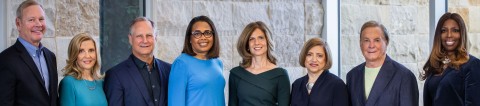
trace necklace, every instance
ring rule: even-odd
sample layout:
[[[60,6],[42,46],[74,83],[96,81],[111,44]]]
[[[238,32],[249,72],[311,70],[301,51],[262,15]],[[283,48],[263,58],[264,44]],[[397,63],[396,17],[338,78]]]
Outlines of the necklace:
[[[447,64],[451,62],[451,61],[446,55],[444,59],[442,62],[443,64]]]
[[[92,91],[93,90],[95,90],[96,86],[96,82],[97,81],[93,80],[94,84],[93,86],[89,86],[86,81],[86,79],[82,80],[84,81],[84,83],[88,89]]]
[[[314,85],[314,83],[307,83],[306,86],[307,90],[310,91],[311,91]]]

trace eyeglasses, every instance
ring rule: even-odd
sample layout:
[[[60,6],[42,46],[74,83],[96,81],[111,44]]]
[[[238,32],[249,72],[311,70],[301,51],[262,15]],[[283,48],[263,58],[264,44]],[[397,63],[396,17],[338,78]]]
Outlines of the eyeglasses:
[[[203,33],[199,31],[196,31],[192,32],[192,35],[193,37],[198,39],[201,38],[202,34],[205,38],[209,38],[213,36],[213,32],[208,30],[204,32]]]

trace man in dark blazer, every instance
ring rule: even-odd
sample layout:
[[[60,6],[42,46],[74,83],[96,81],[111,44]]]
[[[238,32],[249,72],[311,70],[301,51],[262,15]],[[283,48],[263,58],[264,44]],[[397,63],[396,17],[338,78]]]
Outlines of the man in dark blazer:
[[[17,9],[16,14],[16,27],[19,32],[19,37],[13,46],[11,46],[0,53],[0,106],[57,106],[57,101],[58,97],[57,90],[58,79],[55,54],[46,48],[40,42],[46,30],[45,18],[45,14],[41,5],[35,1],[28,0],[21,3]]]
[[[154,30],[154,22],[144,17],[138,17],[132,21],[130,27],[129,42],[132,47],[132,54],[124,61],[110,69],[106,73],[104,89],[109,106],[167,106],[167,96],[168,92],[167,88],[171,64],[155,58],[153,54],[156,38]]]
[[[390,58],[386,53],[386,49],[389,42],[388,33],[385,27],[380,23],[373,21],[369,21],[364,24],[361,29],[360,40],[361,51],[366,61],[349,71],[347,75],[347,88],[349,92],[352,106],[419,106],[418,100],[419,102],[417,82],[413,73],[407,68]]]

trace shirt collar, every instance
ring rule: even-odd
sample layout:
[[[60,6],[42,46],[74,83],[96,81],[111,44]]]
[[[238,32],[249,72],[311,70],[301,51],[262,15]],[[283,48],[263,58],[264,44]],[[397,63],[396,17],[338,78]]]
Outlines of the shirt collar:
[[[44,47],[43,46],[40,42],[39,45],[39,47],[37,47],[31,44],[22,38],[20,37],[18,37],[18,41],[26,48],[27,52],[33,56],[35,56],[37,51],[39,50],[42,51]]]
[[[133,60],[135,64],[138,68],[142,68],[146,67],[147,63],[139,59],[132,54],[131,56],[133,57]],[[152,64],[153,68],[157,67],[155,65],[155,61],[153,60],[155,60],[155,57],[153,57],[154,59],[152,60],[153,62],[152,61],[153,66]]]

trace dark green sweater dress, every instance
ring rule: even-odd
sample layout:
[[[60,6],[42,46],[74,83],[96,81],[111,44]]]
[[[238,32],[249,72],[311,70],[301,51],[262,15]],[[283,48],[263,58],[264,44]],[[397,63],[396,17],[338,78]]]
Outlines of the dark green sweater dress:
[[[289,78],[285,69],[281,68],[275,68],[265,72],[256,75],[249,72],[242,67],[239,66],[232,69],[229,78],[229,106],[290,106],[290,83]]]

